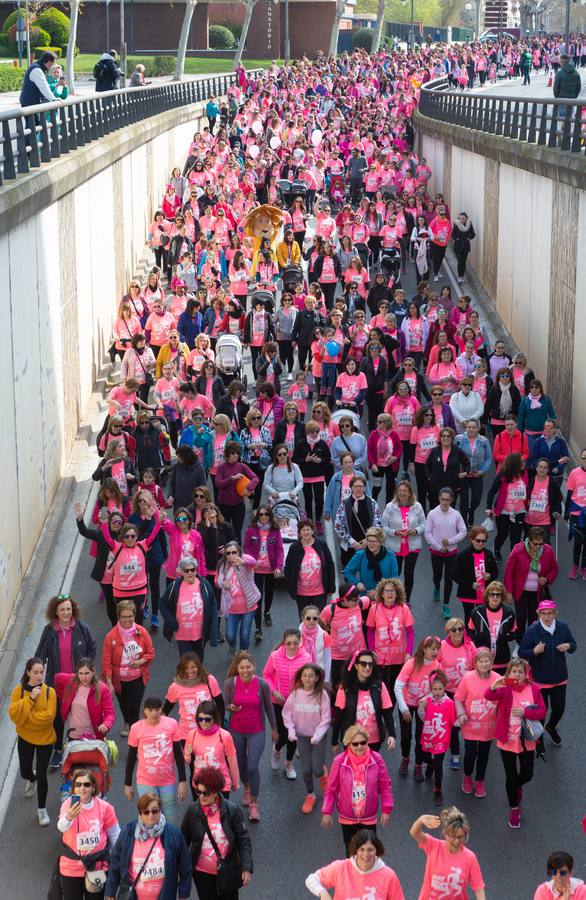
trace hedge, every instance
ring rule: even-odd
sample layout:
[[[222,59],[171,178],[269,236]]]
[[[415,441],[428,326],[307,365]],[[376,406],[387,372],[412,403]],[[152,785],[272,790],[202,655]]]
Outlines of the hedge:
[[[4,92],[17,91],[21,88],[25,70],[12,67],[8,65],[0,65],[0,93]]]
[[[52,52],[57,58],[61,58],[62,54],[62,47],[40,46],[34,48],[35,59],[39,59],[41,55],[45,52]]]
[[[30,26],[29,32],[31,47],[35,48],[38,46],[48,46],[51,42],[51,35],[45,30],[39,27],[35,24]],[[10,49],[14,52],[17,48],[17,43],[16,34],[17,36],[16,24],[13,24],[8,31],[8,41]]]
[[[372,42],[374,37],[374,29],[370,28],[360,28],[352,33],[352,44],[353,48],[361,48],[370,51],[372,46]]]
[[[18,16],[18,10],[15,10],[7,16],[2,26],[2,32],[8,32],[11,27],[16,24]],[[35,17],[33,13],[29,11],[29,25],[35,21]],[[25,10],[22,8],[20,14],[24,22],[25,20]]]
[[[35,24],[41,27],[47,31],[51,37],[50,44],[54,46],[66,47],[69,39],[70,21],[66,15],[55,8],[50,8],[40,13],[36,18]]]
[[[234,33],[224,26],[220,25],[211,25],[209,28],[209,41],[208,41],[210,49],[223,49],[225,50],[234,48],[235,42]]]

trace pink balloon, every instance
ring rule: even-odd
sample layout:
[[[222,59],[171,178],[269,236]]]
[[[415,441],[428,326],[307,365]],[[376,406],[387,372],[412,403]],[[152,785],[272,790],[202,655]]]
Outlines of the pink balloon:
[[[253,123],[251,127],[253,132],[257,135],[261,134],[263,129],[261,122],[257,120],[257,121],[253,122]]]
[[[281,140],[278,136],[274,135],[270,140],[270,145],[271,149],[275,150],[279,148],[281,144]]]
[[[320,143],[322,139],[323,135],[322,131],[316,128],[312,133],[311,138],[311,142],[313,146],[317,147]]]
[[[249,154],[253,159],[257,158],[260,152],[260,148],[256,145],[252,145],[249,149]]]

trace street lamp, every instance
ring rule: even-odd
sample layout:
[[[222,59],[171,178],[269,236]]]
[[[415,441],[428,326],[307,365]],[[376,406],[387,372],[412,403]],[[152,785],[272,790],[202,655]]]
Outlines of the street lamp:
[[[289,0],[284,0],[284,58],[287,64],[290,60],[290,48],[289,25]]]
[[[410,25],[410,29],[408,35],[408,47],[412,49],[415,43],[414,34],[414,0],[410,0],[411,8]],[[402,5],[406,7],[408,0],[401,0]]]

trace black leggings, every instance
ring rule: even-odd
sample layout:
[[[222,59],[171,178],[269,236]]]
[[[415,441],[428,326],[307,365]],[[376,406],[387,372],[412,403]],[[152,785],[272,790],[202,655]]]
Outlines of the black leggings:
[[[430,248],[431,258],[434,276],[438,275],[440,269],[446,253],[446,246],[440,246],[432,242],[431,241]]]
[[[386,479],[386,486],[385,495],[387,504],[390,503],[393,497],[395,488],[395,480],[396,476],[392,466],[377,466],[378,471],[375,474],[373,471],[373,479],[379,479],[380,483],[377,487],[373,481],[372,494],[373,499],[376,500],[381,492],[383,479]]]
[[[366,401],[368,416],[368,425],[369,431],[374,431],[376,428],[377,417],[383,411],[384,403],[384,394],[375,392],[368,389],[366,396]]]
[[[381,680],[386,686],[393,704],[393,709],[396,705],[396,700],[394,692],[394,688],[396,680],[402,668],[402,664],[397,664],[393,665],[379,666]]]
[[[555,728],[562,718],[565,710],[567,685],[563,684],[547,688],[541,688],[542,696],[546,707],[550,706],[549,725]]]
[[[286,756],[287,762],[292,762],[294,758],[297,742],[288,740],[288,730],[283,721],[283,717],[282,713],[283,707],[273,702],[278,734],[278,738],[275,744],[275,750],[279,751],[286,746]]]
[[[262,630],[263,603],[264,598],[264,613],[265,617],[271,611],[274,593],[274,574],[270,573],[255,573],[254,580],[260,591],[261,595],[255,614],[255,625],[257,630]]]
[[[433,772],[434,778],[434,786],[435,790],[441,791],[443,775],[443,767],[445,752],[436,754],[428,753],[426,755],[426,762]]]
[[[415,462],[415,475],[417,490],[417,498],[425,513],[430,505],[430,491],[429,482],[424,463]]]
[[[523,591],[518,601],[515,602],[516,632],[517,641],[520,643],[527,626],[533,624],[537,619],[538,592],[534,591]]]
[[[303,490],[305,505],[305,514],[307,518],[311,519],[315,522],[319,522],[322,518],[324,506],[324,495],[325,481],[304,483]],[[315,506],[315,516],[312,516],[312,511],[313,503]]]
[[[289,373],[293,372],[294,364],[294,352],[291,340],[278,340],[279,358],[284,368],[287,367]]]
[[[401,745],[401,750],[403,758],[409,758],[411,748],[413,720],[415,723],[415,764],[420,765],[424,762],[425,754],[421,747],[421,736],[423,727],[423,723],[419,716],[417,707],[408,707],[411,714],[411,722],[408,723],[404,721],[402,712],[399,715],[400,723]]]
[[[150,590],[151,614],[155,616],[158,614],[160,595],[160,579],[161,565],[157,566],[148,567],[148,578]]]
[[[90,893],[85,890],[85,876],[74,877],[61,875],[62,894],[63,900],[103,900],[104,896],[104,889],[96,893]]]
[[[500,514],[496,516],[496,524],[497,534],[494,543],[494,548],[495,552],[500,552],[501,548],[509,537],[511,549],[522,540],[525,513],[515,515],[515,520],[511,521],[509,514]]]
[[[409,603],[414,583],[414,573],[419,554],[415,552],[409,552],[406,557],[396,555],[399,577],[401,574],[403,566],[403,560],[405,563],[405,574],[404,578],[406,597],[407,601]]]
[[[242,529],[244,521],[246,509],[244,502],[233,505],[218,504],[221,513],[226,521],[232,524],[236,537],[236,539],[240,544],[241,540]]]
[[[351,840],[355,834],[362,830],[367,830],[373,832],[376,836],[376,824],[364,824],[359,822],[355,824],[341,824],[343,838],[346,850],[346,855],[349,856],[349,845]]]
[[[476,781],[483,781],[485,778],[491,747],[492,741],[477,741],[464,739],[465,748],[463,766],[464,775],[472,777],[476,766]]]
[[[105,599],[106,612],[113,627],[117,625],[117,604],[113,594],[113,588],[112,584],[99,583]]]
[[[199,900],[215,900],[219,897],[223,900],[238,900],[239,895],[239,891],[224,892],[219,896],[216,885],[217,877],[218,876],[203,872],[194,869],[193,878]]]
[[[141,712],[141,705],[145,687],[142,677],[129,681],[120,681],[120,690],[116,694],[124,722],[131,725],[139,720]]]
[[[453,580],[453,576],[457,555],[449,555],[431,554],[431,558],[434,586],[439,590],[443,574],[444,579],[444,605],[449,605],[452,590]]]
[[[581,562],[582,567],[586,567],[586,542],[584,533],[579,530],[577,526],[577,517],[573,517],[576,521],[574,525],[573,554],[573,564],[579,567]]]
[[[519,806],[519,788],[530,782],[533,776],[535,752],[526,750],[519,753],[508,751],[500,750],[505,772],[507,798],[511,808],[515,808]]]
[[[401,464],[402,471],[408,473],[409,464],[413,462],[415,447],[415,445],[411,444],[409,440],[402,440],[402,444],[403,450]],[[413,353],[412,356],[416,356]]]
[[[48,792],[48,785],[47,772],[53,749],[53,745],[35,745],[18,736],[17,744],[20,772],[22,778],[36,784],[37,789],[38,809],[46,809],[46,800]],[[36,753],[36,770],[33,769],[33,762]]]

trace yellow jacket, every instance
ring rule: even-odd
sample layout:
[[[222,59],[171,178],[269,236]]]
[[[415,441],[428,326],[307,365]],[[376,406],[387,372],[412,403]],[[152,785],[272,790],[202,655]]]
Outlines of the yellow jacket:
[[[162,377],[162,368],[165,363],[171,361],[171,348],[169,343],[162,345],[156,361],[156,367],[155,372],[157,380]],[[185,358],[185,370],[190,352],[187,344],[180,342],[178,345],[180,353]]]
[[[298,243],[294,240],[291,245],[291,259],[289,262],[289,256],[288,245],[284,240],[277,246],[277,261],[280,270],[289,265],[301,265],[301,252]]]
[[[53,725],[57,711],[57,702],[56,693],[54,689],[44,684],[41,685],[41,691],[36,700],[31,700],[31,694],[19,684],[14,689],[11,696],[9,707],[9,718],[15,723],[17,735],[29,743],[36,745],[53,745],[56,740],[56,733]]]

